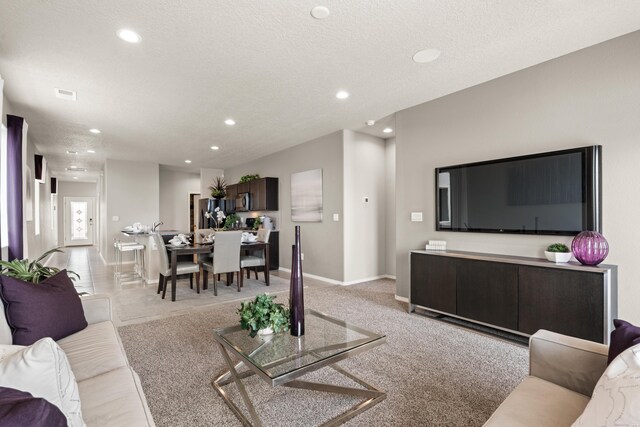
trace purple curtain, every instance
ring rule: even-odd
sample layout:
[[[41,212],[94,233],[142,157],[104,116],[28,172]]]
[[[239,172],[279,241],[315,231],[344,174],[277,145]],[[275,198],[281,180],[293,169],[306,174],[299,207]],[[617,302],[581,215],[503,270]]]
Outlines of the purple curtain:
[[[8,229],[8,260],[23,259],[23,177],[22,140],[24,119],[20,117],[11,115],[7,115],[7,173]]]

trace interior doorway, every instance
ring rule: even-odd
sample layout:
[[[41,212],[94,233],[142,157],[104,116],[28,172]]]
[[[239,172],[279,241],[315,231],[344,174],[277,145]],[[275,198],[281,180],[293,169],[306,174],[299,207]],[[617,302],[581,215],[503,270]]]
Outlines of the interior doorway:
[[[199,213],[198,210],[198,202],[200,198],[200,193],[189,193],[189,231],[194,233],[198,225],[198,218]]]
[[[64,197],[64,246],[94,245],[94,223],[95,197]]]

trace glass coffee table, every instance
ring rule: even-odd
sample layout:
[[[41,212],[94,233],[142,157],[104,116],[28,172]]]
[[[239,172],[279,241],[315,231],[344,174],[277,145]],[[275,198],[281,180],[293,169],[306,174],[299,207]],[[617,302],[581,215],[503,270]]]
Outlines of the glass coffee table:
[[[239,419],[246,426],[263,426],[261,421],[242,381],[246,377],[256,374],[273,387],[280,386],[348,395],[362,398],[362,400],[341,414],[322,424],[324,426],[337,426],[386,399],[386,393],[358,378],[338,366],[336,362],[348,358],[386,342],[386,336],[371,332],[313,310],[305,310],[305,335],[298,337],[292,336],[289,331],[273,335],[250,337],[248,331],[241,329],[240,325],[214,330],[214,337],[229,370],[212,380],[212,385]],[[300,380],[299,377],[324,367],[329,367],[363,387],[357,388]],[[250,420],[232,400],[223,387],[231,383],[235,383],[249,413]],[[239,370],[243,365],[248,369],[241,372]],[[240,360],[234,364],[232,356]]]

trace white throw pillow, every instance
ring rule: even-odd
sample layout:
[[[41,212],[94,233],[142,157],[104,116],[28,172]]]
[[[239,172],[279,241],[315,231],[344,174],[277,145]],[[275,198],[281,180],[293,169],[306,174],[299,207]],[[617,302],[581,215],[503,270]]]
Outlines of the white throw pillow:
[[[596,385],[590,401],[581,416],[574,423],[571,427],[599,426],[640,426],[640,344],[624,351],[611,362]]]
[[[68,427],[86,427],[82,418],[78,387],[74,376],[65,353],[51,338],[44,338],[27,347],[0,345],[0,386],[7,387],[31,393],[35,397],[43,398],[55,405],[66,415]]]

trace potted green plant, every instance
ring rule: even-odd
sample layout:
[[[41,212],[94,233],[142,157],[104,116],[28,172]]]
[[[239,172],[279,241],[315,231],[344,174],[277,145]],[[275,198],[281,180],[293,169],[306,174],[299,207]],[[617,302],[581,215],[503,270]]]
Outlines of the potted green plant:
[[[63,252],[58,248],[54,248],[42,254],[39,258],[34,261],[30,261],[27,259],[7,261],[0,261],[0,275],[16,278],[25,281],[35,283],[39,283],[45,279],[54,275],[61,271],[58,268],[45,266],[41,264],[41,261],[54,252]],[[72,271],[66,271],[72,280],[79,279],[79,275]]]
[[[568,246],[562,243],[555,243],[550,245],[549,245],[545,251],[545,255],[548,260],[552,262],[559,263],[565,263],[570,260],[572,255],[571,251]]]
[[[224,224],[224,229],[229,229],[233,228],[237,221],[239,221],[239,218],[234,212],[226,217]]]
[[[213,181],[212,185],[208,187],[211,192],[211,197],[218,199],[224,198],[226,195],[226,183],[223,177],[216,177]]]
[[[240,316],[240,320],[241,328],[249,331],[249,336],[254,337],[257,335],[266,335],[283,332],[289,330],[290,326],[290,318],[289,309],[282,304],[274,302],[275,296],[265,294],[261,294],[256,296],[253,301],[242,302],[240,308],[236,311]]]
[[[260,178],[259,174],[248,174],[250,175],[245,175],[241,177],[239,181],[240,183],[244,183],[252,181]]]

